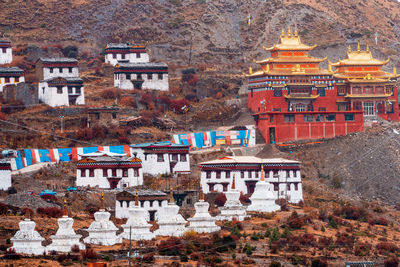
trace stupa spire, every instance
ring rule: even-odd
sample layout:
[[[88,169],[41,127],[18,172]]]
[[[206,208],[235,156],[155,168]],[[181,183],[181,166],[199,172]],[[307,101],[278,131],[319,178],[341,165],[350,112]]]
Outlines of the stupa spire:
[[[283,27],[282,29],[281,34],[281,36],[285,36],[285,32]]]
[[[67,203],[66,199],[64,199],[63,214],[64,217],[68,217],[68,214]]]
[[[237,189],[235,187],[235,180],[236,176],[234,174],[231,188],[233,190]]]
[[[170,198],[169,203],[174,203],[174,201],[172,187],[170,187]]]
[[[101,201],[100,206],[100,210],[105,210],[104,205],[104,194],[102,191],[101,196],[101,200],[100,198]]]
[[[395,66],[393,66],[393,75],[397,75],[397,71]]]
[[[289,25],[287,35],[290,36],[291,36],[291,30]]]
[[[348,52],[351,52],[351,47],[349,43],[348,48]]]
[[[199,200],[201,201],[202,199],[204,202],[204,192],[203,192],[201,183],[200,184]]]
[[[264,168],[263,167],[263,163],[261,166],[261,176],[260,181],[264,181],[265,180],[264,176],[265,178]]]
[[[135,206],[139,206],[139,199],[138,194],[138,190],[136,189],[135,204]]]
[[[357,46],[357,50],[359,53],[360,49],[360,43],[358,41]]]

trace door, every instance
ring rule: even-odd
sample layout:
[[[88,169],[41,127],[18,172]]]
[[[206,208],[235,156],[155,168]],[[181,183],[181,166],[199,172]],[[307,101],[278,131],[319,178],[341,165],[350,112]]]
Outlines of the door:
[[[270,127],[269,130],[269,134],[270,142],[271,144],[275,144],[275,127]]]
[[[364,111],[364,115],[369,116],[375,115],[374,112],[374,103],[372,102],[364,102],[363,105]]]

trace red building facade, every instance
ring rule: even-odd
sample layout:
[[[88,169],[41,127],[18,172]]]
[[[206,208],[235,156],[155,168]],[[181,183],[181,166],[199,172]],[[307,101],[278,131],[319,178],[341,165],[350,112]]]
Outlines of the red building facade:
[[[280,143],[301,140],[330,138],[364,130],[363,109],[349,103],[349,97],[338,92],[336,83],[346,83],[345,78],[341,76],[339,82],[336,74],[340,71],[333,72],[329,64],[329,70],[322,69],[319,64],[327,59],[311,57],[308,53],[315,47],[302,44],[296,30],[292,35],[290,28],[286,34],[283,30],[280,39],[280,43],[269,48],[263,48],[270,53],[271,57],[256,62],[262,68],[254,73],[250,67],[248,78],[248,106],[254,114],[256,124],[267,143]],[[397,89],[393,87],[393,96],[397,96]]]

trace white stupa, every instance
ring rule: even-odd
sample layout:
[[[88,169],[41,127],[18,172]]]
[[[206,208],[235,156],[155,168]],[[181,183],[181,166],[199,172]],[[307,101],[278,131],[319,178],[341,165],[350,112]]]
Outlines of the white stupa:
[[[239,220],[237,221],[242,221],[247,217],[246,212],[246,207],[241,204],[240,199],[240,191],[237,190],[235,186],[235,179],[236,177],[234,175],[233,179],[231,189],[226,192],[225,191],[226,201],[224,205],[221,209],[221,213],[218,217],[219,220],[226,220],[230,221],[234,219]]]
[[[101,206],[98,212],[94,213],[95,221],[91,224],[87,230],[89,232],[89,236],[84,239],[85,244],[86,243],[102,245],[113,245],[117,243],[122,243],[122,238],[117,236],[116,233],[118,229],[110,219],[111,214],[105,211],[104,206],[104,196],[102,192],[101,197]]]
[[[261,169],[261,176],[260,180],[256,183],[256,186],[254,192],[250,198],[252,204],[248,206],[247,211],[266,212],[273,212],[279,210],[280,210],[280,206],[275,203],[276,198],[273,193],[272,190],[272,186],[270,183],[266,182],[264,176],[265,176],[263,166],[262,164]]]
[[[187,230],[192,230],[198,233],[210,233],[219,231],[221,228],[215,224],[216,218],[212,217],[209,213],[209,203],[205,201],[204,200],[204,195],[202,190],[202,186],[200,184],[200,192],[199,201],[194,204],[195,208],[196,211],[194,216],[193,217],[188,219],[190,223],[188,227],[187,226]]]
[[[59,218],[58,223],[59,227],[55,235],[50,236],[52,243],[47,246],[47,251],[70,252],[73,245],[77,245],[81,250],[85,249],[85,245],[80,242],[81,235],[76,234],[72,227],[74,222],[73,218],[68,217],[68,212],[65,200],[64,203],[64,212],[63,217]]]
[[[138,197],[138,192],[136,192],[135,206],[128,211],[130,215],[126,223],[127,224],[122,225],[123,231],[120,236],[125,239],[129,239],[131,236],[131,240],[137,240],[135,241],[144,240],[150,240],[155,237],[154,233],[149,230],[152,226],[151,224],[147,223],[146,219],[147,217],[148,211],[141,207],[140,208]]]
[[[158,236],[182,236],[185,231],[185,226],[187,222],[182,216],[179,212],[179,206],[176,205],[173,198],[172,190],[171,188],[171,193],[170,200],[169,204],[161,209],[158,218],[157,223],[159,227],[154,233]]]
[[[12,248],[15,249],[15,252],[18,253],[30,254],[39,255],[43,254],[46,250],[44,246],[42,246],[42,241],[45,240],[35,229],[36,223],[28,218],[25,218],[23,221],[19,222],[19,226],[20,230],[16,232],[16,234],[10,239],[13,244]]]

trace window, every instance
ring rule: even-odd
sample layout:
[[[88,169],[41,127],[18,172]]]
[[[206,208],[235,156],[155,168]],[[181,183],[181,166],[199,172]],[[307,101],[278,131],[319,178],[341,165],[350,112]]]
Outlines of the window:
[[[158,73],[158,78],[159,80],[163,80],[163,74],[162,73]]]
[[[94,177],[94,169],[89,169],[89,177]]]
[[[171,155],[172,161],[178,161],[178,155],[177,154],[173,154]]]
[[[72,73],[73,72],[73,68],[71,67],[69,67],[68,70],[69,73]]]
[[[282,95],[282,89],[280,88],[274,88],[274,96],[277,97],[281,97]]]
[[[305,115],[304,116],[304,121],[307,122],[312,122],[313,120],[313,115],[307,114]]]
[[[374,103],[372,102],[364,102],[363,105],[364,111],[364,115],[374,115]]]
[[[81,94],[81,87],[76,87],[75,90],[76,94]]]
[[[386,86],[385,90],[385,94],[389,95],[393,95],[393,88],[390,86]]]
[[[273,183],[274,187],[274,191],[278,191],[279,189],[279,184],[277,183]]]
[[[354,121],[354,114],[352,113],[350,114],[344,114],[345,120],[346,121]]]
[[[209,179],[211,178],[211,171],[206,171],[206,178]]]
[[[362,103],[360,102],[353,102],[353,109],[356,110],[362,110]]]
[[[274,116],[272,115],[270,115],[270,122],[274,122]]]
[[[148,73],[147,76],[148,80],[152,80],[153,76],[152,77],[152,73]]]
[[[293,115],[284,115],[284,122],[295,122],[295,116]]]
[[[187,161],[186,156],[186,154],[180,154],[180,161],[182,162],[186,162]]]
[[[377,86],[375,89],[376,94],[384,94],[385,92],[384,91],[384,87],[382,86]]]
[[[117,57],[117,56],[114,52],[112,55],[113,59],[116,59]]]
[[[2,48],[2,53],[6,53],[6,48]]]
[[[164,155],[162,154],[157,154],[157,162],[164,162]]]
[[[59,68],[59,73],[63,73],[63,68]]]
[[[142,80],[142,74],[138,73],[137,76],[137,80]]]
[[[131,79],[131,75],[130,74],[126,74],[126,79],[129,80]]]
[[[346,94],[346,90],[345,86],[338,86],[337,93],[339,96],[344,96]]]
[[[123,177],[128,177],[128,170],[127,169],[123,169]]]
[[[324,115],[318,114],[315,116],[315,121],[318,122],[323,122],[324,120]]]
[[[116,169],[112,169],[112,176],[115,177],[117,176],[117,170]]]
[[[231,174],[231,172],[230,171],[226,171],[225,174],[225,178],[230,178]]]
[[[134,170],[134,176],[137,177],[139,176],[139,169],[136,168],[132,170]]]
[[[117,115],[116,113],[112,113],[112,118],[115,119],[116,119]]]
[[[19,77],[15,77],[15,81],[16,83],[19,82]]]
[[[63,88],[59,86],[58,88],[57,86],[57,94],[62,94],[63,92]]]
[[[295,111],[298,112],[302,112],[306,111],[306,106],[302,104],[299,104],[295,106]]]
[[[319,106],[318,111],[326,111],[326,107],[320,107]]]
[[[221,171],[216,171],[216,178],[219,179],[221,178]]]
[[[330,114],[326,116],[326,121],[331,122],[335,121],[336,119],[336,115],[332,114]]]
[[[49,68],[50,73],[53,73],[53,68]]]
[[[86,169],[81,169],[81,177],[86,177]]]
[[[122,54],[121,57],[121,59],[125,59],[125,54]]]
[[[294,183],[295,187],[295,191],[298,191],[298,183]]]
[[[141,58],[141,54],[140,53],[136,53],[136,58]]]
[[[73,92],[73,88],[69,86],[68,89],[68,94],[72,94]]]
[[[8,77],[5,78],[5,83],[10,83],[10,78]]]
[[[288,183],[286,184],[287,188],[287,192],[288,191],[292,190],[290,188],[290,183]]]
[[[42,87],[42,91],[44,95],[45,92],[45,87]]]
[[[259,178],[259,172],[257,171],[255,171],[255,178]]]
[[[252,178],[252,172],[250,171],[248,171],[248,178]]]
[[[103,177],[107,177],[108,175],[107,169],[103,169]]]
[[[325,96],[325,88],[318,88],[317,90],[317,94],[320,96]]]
[[[95,117],[97,121],[98,120],[100,119],[100,113],[95,113]]]
[[[245,175],[244,171],[241,171],[241,177],[242,179],[245,178]]]
[[[190,200],[192,199],[188,198],[187,197],[186,202],[189,206],[190,205],[192,201]]]

